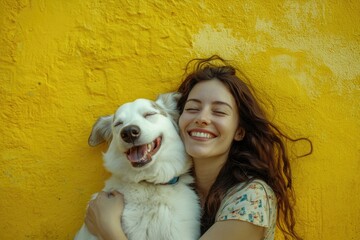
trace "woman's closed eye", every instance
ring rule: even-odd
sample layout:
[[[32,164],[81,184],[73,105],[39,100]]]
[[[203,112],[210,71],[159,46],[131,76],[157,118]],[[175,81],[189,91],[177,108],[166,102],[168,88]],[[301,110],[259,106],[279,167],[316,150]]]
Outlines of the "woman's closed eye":
[[[185,108],[186,113],[187,112],[191,112],[189,113],[193,112],[197,112],[201,109],[193,107],[187,107],[189,108]]]
[[[229,112],[224,110],[223,110],[216,109],[212,110],[215,115],[223,116],[228,115],[229,115]]]
[[[214,111],[215,114],[224,115],[228,115],[224,112],[220,111]]]

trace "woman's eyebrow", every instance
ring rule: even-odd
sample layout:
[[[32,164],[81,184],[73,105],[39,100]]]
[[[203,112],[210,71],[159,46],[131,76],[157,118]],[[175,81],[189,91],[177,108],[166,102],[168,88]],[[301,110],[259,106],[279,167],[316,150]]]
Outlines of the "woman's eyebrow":
[[[201,103],[201,101],[197,99],[189,99],[185,102],[191,102],[191,101],[199,103]]]
[[[225,102],[220,101],[216,101],[214,102],[213,103],[213,104],[218,105],[223,105],[227,106],[231,109],[232,109],[231,105]]]
[[[223,105],[227,106],[231,109],[232,109],[231,105],[225,102],[221,101],[215,101],[213,102],[212,103],[212,104],[219,105]],[[201,101],[197,99],[189,99],[185,102],[189,102],[193,101],[191,102],[201,103]]]

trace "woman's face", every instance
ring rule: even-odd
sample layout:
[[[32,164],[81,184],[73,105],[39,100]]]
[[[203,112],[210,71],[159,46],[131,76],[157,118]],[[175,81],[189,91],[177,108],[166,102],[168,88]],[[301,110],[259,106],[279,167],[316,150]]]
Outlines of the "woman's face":
[[[243,130],[239,127],[239,115],[235,100],[230,91],[218,79],[214,79],[197,83],[191,91],[186,102],[183,113],[180,115],[179,123],[181,135],[184,142],[187,153],[195,159],[216,158],[223,158],[224,162],[227,159],[231,144],[233,140],[240,140],[243,135]]]

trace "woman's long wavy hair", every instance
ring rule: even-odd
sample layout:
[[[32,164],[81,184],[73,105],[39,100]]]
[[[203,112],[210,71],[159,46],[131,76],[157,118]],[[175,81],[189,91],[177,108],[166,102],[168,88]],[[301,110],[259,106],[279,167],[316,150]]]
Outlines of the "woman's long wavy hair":
[[[312,145],[310,140],[306,138],[293,139],[282,132],[271,122],[266,117],[265,113],[259,104],[253,92],[244,80],[248,81],[243,74],[230,65],[220,57],[215,55],[207,59],[195,59],[189,62],[186,68],[185,78],[177,91],[183,94],[178,103],[178,109],[182,114],[184,106],[190,92],[195,85],[200,82],[210,80],[215,78],[221,81],[231,92],[236,102],[239,112],[239,124],[245,131],[245,135],[242,141],[233,141],[229,154],[228,159],[220,171],[206,198],[201,221],[201,229],[202,233],[206,232],[215,221],[216,214],[220,206],[221,201],[228,190],[232,187],[241,182],[248,182],[254,179],[260,179],[264,181],[271,187],[275,194],[277,199],[277,225],[284,234],[285,238],[301,239],[295,230],[295,220],[293,207],[295,203],[294,193],[292,183],[292,176],[289,159],[286,147],[286,140],[294,142],[301,140],[309,141],[311,147],[309,153],[302,155],[304,156],[312,153]],[[189,65],[195,61],[193,72],[188,73]],[[236,74],[237,70],[241,76],[241,80]],[[214,63],[220,61],[220,65]]]

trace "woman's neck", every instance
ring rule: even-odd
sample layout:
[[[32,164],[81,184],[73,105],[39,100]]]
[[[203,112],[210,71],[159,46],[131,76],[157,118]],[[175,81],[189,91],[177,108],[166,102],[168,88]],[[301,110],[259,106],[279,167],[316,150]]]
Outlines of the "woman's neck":
[[[222,167],[225,162],[223,159],[219,158],[213,158],[211,159],[193,159],[194,163],[194,167],[196,180],[196,185],[197,191],[199,195],[202,206],[203,205],[205,201],[211,187],[215,181]]]

